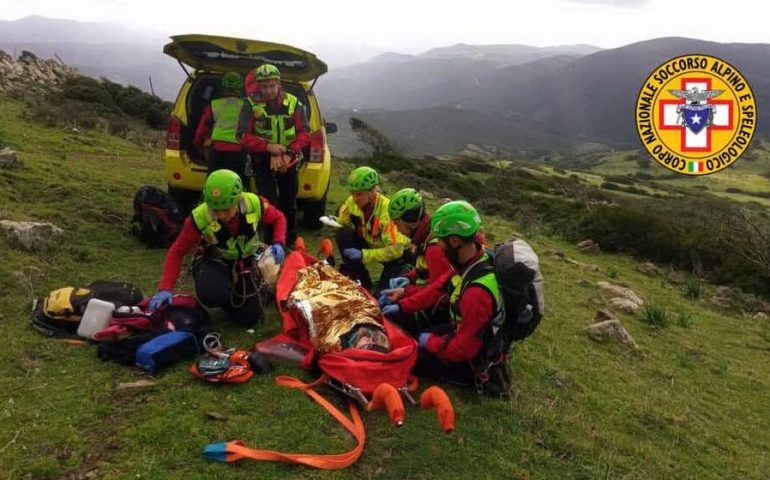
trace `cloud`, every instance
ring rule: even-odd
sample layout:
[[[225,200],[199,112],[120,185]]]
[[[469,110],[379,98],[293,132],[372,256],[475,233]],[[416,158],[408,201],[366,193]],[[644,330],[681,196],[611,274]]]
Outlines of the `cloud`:
[[[651,0],[563,0],[568,2],[575,3],[590,5],[604,5],[616,7],[627,8],[638,8],[642,6],[651,2]]]

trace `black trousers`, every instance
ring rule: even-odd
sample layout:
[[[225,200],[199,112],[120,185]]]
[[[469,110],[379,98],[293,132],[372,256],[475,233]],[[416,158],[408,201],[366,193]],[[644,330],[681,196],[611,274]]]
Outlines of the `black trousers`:
[[[203,305],[210,308],[223,308],[236,323],[246,326],[254,325],[262,321],[264,316],[263,308],[258,294],[253,284],[246,275],[238,275],[235,281],[233,281],[233,262],[221,260],[209,255],[205,255],[195,260],[192,266],[196,295]]]
[[[341,273],[356,281],[360,281],[362,286],[371,292],[374,286],[369,272],[364,264],[361,260],[351,260],[342,255],[342,263],[339,269]],[[339,229],[336,235],[336,241],[338,249],[341,255],[346,248],[366,249],[370,247],[366,241],[349,228]],[[383,269],[376,290],[377,292],[381,290],[389,288],[389,280],[404,274],[406,269],[402,258],[383,263]]]
[[[232,170],[239,175],[243,183],[244,190],[248,190],[248,180],[245,174],[246,153],[242,151],[220,151],[212,148],[209,153],[208,166],[208,175],[214,171],[222,169]]]
[[[394,323],[400,326],[405,332],[418,339],[419,333],[440,325],[450,323],[450,318],[448,306],[438,306],[432,310],[425,310],[416,312],[416,313],[407,315],[402,313],[397,316],[389,319]]]
[[[252,155],[255,176],[257,180],[257,189],[260,195],[264,197],[272,204],[276,206],[285,215],[287,223],[286,246],[292,246],[297,235],[296,226],[296,199],[298,192],[298,167],[294,166],[284,173],[278,173],[270,170],[270,155]]]
[[[434,378],[442,382],[466,386],[473,386],[475,376],[472,368],[470,362],[447,362],[432,354],[420,347],[417,361],[412,372],[418,376]],[[441,335],[449,334],[455,329],[454,325],[447,323],[428,328],[425,332]]]

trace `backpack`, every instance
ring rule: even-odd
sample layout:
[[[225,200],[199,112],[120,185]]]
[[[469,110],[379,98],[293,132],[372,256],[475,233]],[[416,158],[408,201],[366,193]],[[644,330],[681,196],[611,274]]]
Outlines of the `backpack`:
[[[113,312],[109,325],[93,334],[93,339],[100,342],[121,342],[139,333],[145,332],[170,331],[187,331],[201,338],[209,331],[209,320],[207,312],[202,308],[195,297],[188,294],[178,293],[173,296],[173,304],[165,305],[153,313],[149,313],[149,298],[142,301],[130,308],[121,308]]]
[[[493,266],[483,262],[471,267],[463,281],[465,285],[491,271],[495,273],[502,301],[502,307],[482,334],[482,348],[473,364],[476,375],[477,388],[484,387],[492,380],[500,385],[494,385],[495,393],[505,395],[508,391],[506,384],[510,382],[504,363],[513,342],[523,340],[532,334],[540,323],[544,313],[544,282],[537,255],[528,243],[520,239],[512,239],[496,246],[494,252],[488,252]]]
[[[185,217],[175,200],[168,194],[153,186],[143,186],[135,194],[133,203],[134,213],[131,223],[131,232],[149,247],[168,247],[176,238],[181,230]]]
[[[116,307],[139,303],[143,297],[142,292],[135,286],[129,283],[100,280],[96,280],[86,287],[80,288],[69,286],[54,290],[44,297],[33,300],[32,309],[30,320],[33,327],[45,336],[60,339],[73,339],[80,338],[77,334],[77,330],[84,312],[89,301],[94,298],[113,303]]]

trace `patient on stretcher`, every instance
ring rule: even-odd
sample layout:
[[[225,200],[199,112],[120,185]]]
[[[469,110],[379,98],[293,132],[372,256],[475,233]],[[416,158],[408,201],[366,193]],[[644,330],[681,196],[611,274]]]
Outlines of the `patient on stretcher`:
[[[376,301],[365,294],[357,284],[328,265],[322,262],[306,267],[298,271],[298,280],[287,301],[287,305],[297,308],[307,323],[311,341],[315,350],[319,352],[339,351],[345,348],[360,348],[383,352],[390,352],[390,345],[383,326],[380,322],[380,311]]]

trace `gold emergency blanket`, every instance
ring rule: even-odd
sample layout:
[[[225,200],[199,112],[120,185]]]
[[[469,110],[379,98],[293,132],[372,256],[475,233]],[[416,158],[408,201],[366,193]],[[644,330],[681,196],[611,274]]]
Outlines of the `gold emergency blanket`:
[[[381,329],[381,325],[378,321],[380,311],[376,302],[363,294],[355,283],[324,262],[320,262],[298,270],[298,280],[288,299],[288,303],[299,310],[308,323],[311,341],[315,349],[320,352],[338,351],[342,349],[341,338],[355,326],[361,324],[371,324]]]

